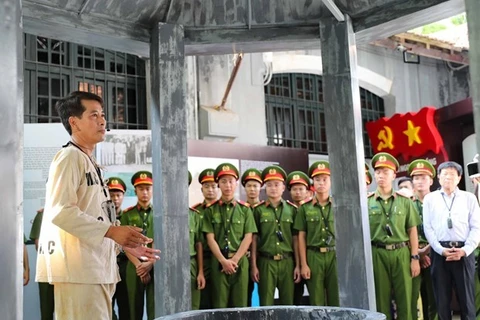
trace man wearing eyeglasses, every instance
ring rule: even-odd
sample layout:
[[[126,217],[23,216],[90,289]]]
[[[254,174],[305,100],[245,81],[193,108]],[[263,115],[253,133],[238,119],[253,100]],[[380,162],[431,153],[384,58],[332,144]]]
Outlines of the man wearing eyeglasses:
[[[441,189],[425,195],[423,209],[424,229],[426,237],[433,250],[431,272],[439,320],[451,319],[451,310],[450,306],[452,289],[455,289],[461,312],[461,319],[475,319],[476,315],[475,298],[475,257],[473,253],[480,240],[480,210],[477,200],[473,194],[457,189],[463,170],[457,162],[449,161],[438,165],[438,175]]]
[[[129,261],[126,270],[126,281],[131,319],[143,319],[144,303],[144,296],[146,291],[147,316],[149,320],[154,319],[154,287],[153,268],[154,262],[150,261],[144,262],[126,252]],[[153,185],[152,173],[148,171],[138,171],[131,177],[131,182],[135,189],[135,193],[137,196],[137,204],[125,210],[120,219],[122,225],[138,227],[142,229],[144,234],[149,238],[153,238],[153,210],[151,202],[152,196],[152,183]],[[153,242],[148,246],[153,246]]]

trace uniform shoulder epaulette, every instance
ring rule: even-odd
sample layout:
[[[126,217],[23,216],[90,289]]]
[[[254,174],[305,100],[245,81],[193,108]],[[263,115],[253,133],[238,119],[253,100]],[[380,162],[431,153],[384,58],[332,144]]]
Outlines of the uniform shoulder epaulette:
[[[250,204],[247,202],[241,200],[237,200],[237,204],[238,203],[244,206],[249,207],[250,207]]]
[[[206,208],[208,208],[213,205],[219,202],[219,199],[211,203],[206,205]]]
[[[43,213],[44,212],[44,208],[40,208],[42,209],[37,210],[37,215],[39,213]]]
[[[298,208],[298,206],[289,200],[286,200],[286,202],[296,208]]]
[[[190,208],[195,209],[203,204],[203,202],[200,202],[195,204]]]
[[[130,211],[135,208],[135,204],[134,206],[131,206],[123,210],[123,213],[125,213],[129,211]]]
[[[372,197],[375,193],[376,192],[371,192],[367,194],[367,198],[368,198]]]
[[[265,203],[265,201],[263,200],[253,205],[252,208],[255,208]]]
[[[200,211],[196,209],[193,207],[189,207],[189,209],[195,212],[200,214]]]

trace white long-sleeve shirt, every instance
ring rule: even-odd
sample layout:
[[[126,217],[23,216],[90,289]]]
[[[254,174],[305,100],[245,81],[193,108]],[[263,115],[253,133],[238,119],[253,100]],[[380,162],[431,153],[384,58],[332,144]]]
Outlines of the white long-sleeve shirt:
[[[120,281],[116,261],[115,241],[104,237],[111,224],[109,215],[102,208],[102,204],[109,199],[108,192],[105,193],[95,167],[89,157],[77,147],[71,145],[59,151],[54,158],[50,167],[49,176],[46,187],[46,200],[41,231],[39,241],[39,252],[37,258],[37,266],[36,281],[53,283],[58,282],[94,284],[112,284]]]
[[[430,193],[425,196],[423,204],[423,225],[425,234],[428,241],[431,246],[440,256],[445,248],[440,245],[440,241],[460,241],[465,242],[464,250],[467,256],[473,252],[480,242],[480,209],[476,197],[471,193],[457,189],[449,196],[442,190],[438,190]],[[448,218],[450,217],[452,221],[452,228],[448,229]]]

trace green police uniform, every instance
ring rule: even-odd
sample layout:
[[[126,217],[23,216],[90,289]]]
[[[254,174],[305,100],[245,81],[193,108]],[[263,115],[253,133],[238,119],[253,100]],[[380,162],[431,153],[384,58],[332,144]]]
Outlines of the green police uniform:
[[[315,197],[306,202],[298,208],[297,215],[295,220],[294,227],[297,231],[302,231],[306,233],[307,263],[311,271],[310,279],[306,280],[309,296],[310,304],[320,306],[339,306],[339,293],[336,254],[335,253],[334,216],[332,200],[324,206],[320,205]]]
[[[258,169],[254,168],[249,168],[242,174],[241,181],[243,187],[245,188],[247,182],[250,181],[256,181],[262,185],[263,183],[261,176],[261,172]],[[251,307],[253,293],[255,284],[251,277],[248,278],[247,307]],[[249,259],[249,263],[251,258],[250,252],[251,251],[247,252],[247,256]],[[255,204],[249,203],[252,208]],[[251,262],[250,265],[251,267]]]
[[[211,260],[212,254],[205,237],[201,233],[201,239],[203,246],[203,266],[205,281],[205,288],[201,292],[201,296],[200,309],[204,310],[212,308],[211,269]],[[208,182],[215,182],[214,177],[214,173],[215,169],[211,168],[207,168],[202,171],[199,175],[198,180],[201,185]],[[199,212],[201,221],[203,221],[203,217],[205,213],[208,204],[204,201],[193,205],[195,206],[191,207]]]
[[[201,230],[201,218],[200,213],[196,210],[190,207],[189,212],[189,241],[191,269],[191,288],[192,310],[197,310],[200,308],[201,294],[201,290],[199,290],[197,285],[198,267],[197,256],[196,243],[202,243]]]
[[[422,268],[420,275],[412,279],[412,319],[417,319],[418,317],[417,306],[419,295],[421,295],[423,318],[425,320],[432,320],[437,319],[437,314],[433,289],[430,267],[426,268]],[[435,169],[427,160],[419,159],[410,163],[407,172],[410,176],[426,174],[433,178],[435,177]],[[418,226],[419,249],[425,248],[428,244],[423,228],[422,224]],[[423,221],[423,203],[417,196],[413,200],[419,214],[420,220]]]
[[[112,298],[112,320],[126,320],[130,319],[129,305],[128,294],[126,284],[126,270],[128,262],[128,259],[125,254],[122,252],[117,255],[117,263],[121,280],[116,285],[115,292]],[[107,182],[107,186],[109,189],[109,191],[119,191],[125,193],[126,191],[126,185],[122,179],[118,177],[110,177]],[[121,209],[117,214],[117,220],[121,220],[120,219],[123,213]],[[114,309],[115,303],[117,304],[118,312],[118,318]]]
[[[257,258],[257,264],[259,271],[259,290],[260,306],[267,306],[274,305],[274,297],[275,289],[278,288],[279,292],[279,303],[282,305],[292,305],[294,289],[293,272],[295,266],[293,244],[293,224],[296,214],[296,206],[292,203],[283,199],[275,209],[269,202],[262,202],[255,207],[253,212],[258,231]],[[276,234],[281,231],[281,238]]]
[[[54,308],[54,286],[46,282],[38,282],[39,291],[41,320],[53,320]],[[39,240],[40,231],[42,223],[43,215],[43,209],[38,210],[33,222],[29,238],[34,241]]]
[[[306,185],[307,190],[309,190],[311,186],[309,177],[304,172],[300,171],[292,171],[287,177],[287,190],[291,190],[292,186],[296,184]],[[305,305],[304,296],[306,282],[302,277],[300,283],[294,283],[294,305]],[[304,203],[309,197],[301,201],[300,205]],[[295,234],[298,234],[298,231],[294,229]]]
[[[279,292],[279,301],[281,305],[293,305],[294,282],[293,279],[295,263],[293,244],[293,224],[296,214],[296,207],[293,203],[283,200],[275,207],[268,201],[256,205],[253,211],[256,224],[258,230],[256,260],[259,272],[259,297],[261,306],[269,306],[274,305],[274,299],[275,289],[278,288]],[[277,166],[269,166],[264,169],[262,173],[262,181],[266,182],[276,180],[284,182],[286,178],[286,174],[283,169]]]
[[[257,231],[253,217],[252,211],[246,203],[234,199],[228,203],[219,200],[208,206],[204,216],[202,231],[207,234],[213,234],[216,241],[223,255],[228,259],[232,258],[240,246],[245,235],[249,233],[256,233]],[[217,258],[212,255],[211,270],[213,300],[213,308],[240,307],[247,307],[247,292],[249,272],[249,264],[246,256],[241,257],[238,262],[238,266],[237,270],[234,274],[230,275],[221,272],[221,265]],[[238,179],[238,171],[232,164],[221,164],[215,171],[215,181],[225,175],[231,175]]]
[[[392,288],[397,306],[398,319],[412,320],[412,291],[411,262],[408,229],[418,226],[421,222],[413,201],[394,191],[388,199],[382,199],[378,190],[368,196],[368,206],[372,247],[372,255],[376,295],[377,311],[385,314],[391,320],[391,300]],[[372,165],[375,169],[384,167],[396,171],[399,166],[397,160],[388,153],[379,153],[372,158]]]
[[[154,271],[153,266],[150,272],[151,281],[147,284],[143,284],[139,276],[137,276],[135,265],[129,260],[126,269],[126,283],[128,295],[130,312],[130,320],[143,319],[144,303],[144,296],[146,292],[146,304],[148,320],[153,320],[155,311],[154,304]],[[143,229],[144,234],[149,238],[153,238],[153,209],[151,203],[148,207],[144,208],[137,204],[137,205],[127,208],[123,213],[120,219],[121,225],[135,226]],[[139,171],[132,176],[132,185],[135,187],[142,184],[152,184],[152,174],[147,171]],[[151,247],[152,243],[147,246]]]

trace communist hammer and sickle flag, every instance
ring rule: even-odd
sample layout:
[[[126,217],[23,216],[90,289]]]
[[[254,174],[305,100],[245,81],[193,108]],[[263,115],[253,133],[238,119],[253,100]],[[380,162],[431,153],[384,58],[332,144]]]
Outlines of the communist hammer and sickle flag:
[[[402,155],[406,161],[412,157],[420,157],[430,151],[438,154],[443,146],[443,140],[435,124],[434,117],[436,109],[433,107],[423,107],[419,112],[402,114],[396,114],[389,118],[384,117],[376,121],[367,122],[365,126],[369,137],[371,141],[374,153],[383,151],[389,153],[395,157]]]

